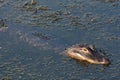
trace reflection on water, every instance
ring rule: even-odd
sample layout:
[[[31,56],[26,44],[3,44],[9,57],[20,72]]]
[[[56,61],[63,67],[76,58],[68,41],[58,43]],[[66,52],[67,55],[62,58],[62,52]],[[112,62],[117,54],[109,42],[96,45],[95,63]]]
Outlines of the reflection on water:
[[[120,56],[120,51],[119,49],[120,45],[119,39],[120,41],[120,16],[119,11],[120,4],[119,6],[120,0],[102,0],[98,1],[92,0],[69,0],[59,1],[37,0],[37,4],[31,4],[31,0],[4,0],[2,3],[0,0],[0,79],[13,80],[15,79],[20,80],[32,80],[34,79],[39,80],[43,79],[46,80],[50,79],[51,80],[66,80],[64,79],[71,80],[103,80],[101,79],[108,80],[119,80],[120,65],[119,54]],[[95,44],[96,48],[106,51],[106,56],[110,58],[111,65],[107,67],[100,65],[92,65],[84,66],[80,63],[73,60],[64,55],[61,55],[62,51],[64,53],[64,49],[74,44],[78,44],[79,43],[88,43]],[[8,26],[3,26],[3,23]]]

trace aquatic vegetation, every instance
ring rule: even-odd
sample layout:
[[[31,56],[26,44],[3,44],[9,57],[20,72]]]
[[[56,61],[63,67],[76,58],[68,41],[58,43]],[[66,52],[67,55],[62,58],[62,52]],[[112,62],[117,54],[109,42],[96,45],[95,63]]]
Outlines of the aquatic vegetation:
[[[38,32],[35,32],[31,34],[45,40],[50,40],[50,38],[48,36]]]
[[[120,49],[119,51],[120,44],[119,46],[120,40],[120,18],[119,11],[120,13],[119,5],[120,7],[119,0],[62,0],[1,0],[0,7],[0,15],[3,19],[0,24],[3,27],[0,27],[1,31],[6,31],[0,33],[0,41],[1,39],[0,46],[0,60],[0,79],[7,79],[7,77],[12,80],[38,80],[38,79],[42,80],[46,79],[55,80],[70,80],[72,79],[83,80],[87,79],[92,80],[112,80],[114,79],[119,80],[119,69],[120,63],[119,57]],[[67,56],[61,56],[59,53],[65,50],[65,48],[73,49],[73,46],[69,46],[77,43],[90,43],[94,44],[98,47],[102,47],[106,51],[106,55],[102,54],[104,52],[99,53],[104,57],[109,57],[112,63],[109,67],[104,67],[101,65],[91,65],[84,67],[80,65],[81,61],[77,62]],[[103,58],[99,59],[101,57],[94,55],[98,57],[83,54],[81,55],[88,59],[92,59],[96,61],[100,61],[104,62]],[[74,51],[74,53],[79,53],[78,51]],[[8,21],[4,21],[5,18]],[[99,52],[99,50],[97,47],[97,51]],[[88,48],[91,49],[93,48]]]
[[[33,5],[36,5],[37,3],[37,1],[35,0],[31,0],[31,4]]]

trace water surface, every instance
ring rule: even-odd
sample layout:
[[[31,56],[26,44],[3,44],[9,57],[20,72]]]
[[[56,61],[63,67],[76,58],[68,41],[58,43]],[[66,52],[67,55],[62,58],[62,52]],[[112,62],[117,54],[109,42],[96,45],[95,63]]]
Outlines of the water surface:
[[[120,54],[120,8],[119,10],[120,4],[120,0],[98,0],[100,1],[92,0],[66,0],[62,1],[52,0],[51,1],[47,0],[37,0],[37,4],[31,5],[31,0],[5,0],[2,2],[0,2],[0,20],[4,20],[0,24],[0,79],[15,80],[72,80],[119,80],[120,72],[120,62],[119,58]],[[101,65],[94,65],[84,66],[77,62],[71,59],[64,55],[60,54],[68,47],[75,44],[79,44],[80,43],[84,43],[93,44],[99,49],[105,51],[107,57],[110,59],[111,63],[107,68]],[[1,25],[3,23],[6,25]]]

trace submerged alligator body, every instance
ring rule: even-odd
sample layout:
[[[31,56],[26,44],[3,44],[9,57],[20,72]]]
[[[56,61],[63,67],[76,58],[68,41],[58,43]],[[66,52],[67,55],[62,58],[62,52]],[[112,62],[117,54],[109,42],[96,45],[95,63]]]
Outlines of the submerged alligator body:
[[[67,48],[66,53],[68,56],[74,59],[82,61],[85,61],[92,64],[101,64],[106,65],[110,64],[110,61],[108,59],[101,55],[99,53],[94,46],[94,45],[89,44],[91,45],[87,44],[80,44],[78,45],[74,45],[71,47]]]

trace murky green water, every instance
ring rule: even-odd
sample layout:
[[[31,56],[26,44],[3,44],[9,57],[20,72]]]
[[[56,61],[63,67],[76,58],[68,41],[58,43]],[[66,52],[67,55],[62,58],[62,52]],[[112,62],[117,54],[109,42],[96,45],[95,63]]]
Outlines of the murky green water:
[[[37,0],[37,4],[32,5],[30,0],[1,0],[0,3],[0,79],[3,80],[119,80],[120,72],[120,62],[119,58],[120,54],[120,8],[119,10],[120,5],[120,1],[118,0],[75,0]],[[93,65],[85,66],[71,59],[66,56],[61,54],[66,48],[74,44],[79,44],[77,43],[82,43],[95,44],[96,47],[105,51],[107,56],[110,60],[112,64],[107,67],[100,65]]]

